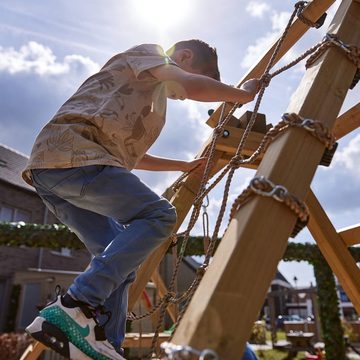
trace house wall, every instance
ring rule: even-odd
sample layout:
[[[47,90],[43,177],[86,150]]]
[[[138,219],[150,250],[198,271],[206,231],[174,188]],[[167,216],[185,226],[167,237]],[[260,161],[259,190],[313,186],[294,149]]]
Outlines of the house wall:
[[[0,180],[0,208],[2,204],[3,205],[8,207],[30,212],[31,215],[29,223],[34,223],[41,224],[48,223],[46,224],[60,223],[57,219],[51,212],[47,211],[46,207],[40,198],[34,190],[34,192],[18,187],[6,182]]]

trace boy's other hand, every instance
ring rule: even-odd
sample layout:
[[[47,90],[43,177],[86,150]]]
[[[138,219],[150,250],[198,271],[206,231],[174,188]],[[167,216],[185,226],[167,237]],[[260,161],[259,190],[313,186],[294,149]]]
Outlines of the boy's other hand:
[[[240,88],[241,89],[249,93],[249,95],[252,99],[252,101],[255,97],[260,88],[260,80],[256,78],[252,79],[250,79],[243,83]]]
[[[198,177],[201,177],[204,173],[205,168],[206,166],[207,160],[206,156],[201,158],[186,162],[183,170],[185,172],[191,172]]]

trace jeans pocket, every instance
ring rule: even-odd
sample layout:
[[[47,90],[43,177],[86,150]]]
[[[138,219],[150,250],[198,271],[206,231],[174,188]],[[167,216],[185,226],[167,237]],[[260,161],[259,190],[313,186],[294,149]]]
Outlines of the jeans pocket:
[[[84,184],[86,178],[81,167],[76,168],[52,169],[48,169],[45,171],[34,171],[35,177],[35,181],[50,192],[63,198],[77,196],[81,195]]]

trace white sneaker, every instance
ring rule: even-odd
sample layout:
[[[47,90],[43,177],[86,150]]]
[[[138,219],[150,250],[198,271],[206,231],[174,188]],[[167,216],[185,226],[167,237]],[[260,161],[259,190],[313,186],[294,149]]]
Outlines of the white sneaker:
[[[32,337],[69,359],[74,360],[86,360],[90,359],[101,360],[125,360],[106,339],[104,335],[104,329],[98,324],[96,319],[95,310],[85,304],[74,307],[66,307],[63,303],[63,299],[61,295],[57,294],[57,299],[41,310],[39,316],[25,329]]]

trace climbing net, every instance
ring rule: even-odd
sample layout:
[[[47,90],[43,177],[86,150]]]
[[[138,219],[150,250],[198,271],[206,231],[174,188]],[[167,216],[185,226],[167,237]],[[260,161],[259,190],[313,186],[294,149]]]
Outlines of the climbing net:
[[[223,133],[224,128],[240,104],[234,104],[225,116],[226,103],[222,104],[219,120],[213,131],[212,137],[204,155],[207,161],[187,227],[184,232],[173,235],[173,245],[181,238],[181,243],[168,290],[155,307],[147,313],[139,316],[132,314],[128,316],[129,320],[140,320],[159,310],[159,318],[152,343],[152,349],[147,358],[156,357],[156,347],[160,330],[164,319],[167,307],[171,304],[183,304],[173,327],[174,333],[179,324],[192,297],[207,269],[215,250],[229,195],[229,191],[235,171],[241,166],[254,163],[266,150],[272,141],[291,127],[303,128],[316,138],[330,151],[334,149],[335,139],[329,130],[319,121],[304,118],[294,113],[288,114],[283,114],[281,121],[267,132],[257,149],[248,157],[241,155],[252,128],[255,123],[260,105],[265,91],[274,77],[294,66],[304,59],[308,58],[305,65],[307,69],[323,55],[325,51],[332,47],[339,48],[360,71],[360,48],[346,44],[334,34],[329,33],[318,43],[306,51],[288,64],[271,73],[273,67],[282,45],[296,16],[307,25],[313,27],[319,27],[319,23],[315,23],[306,18],[303,12],[309,2],[299,0],[296,4],[283,33],[276,44],[274,51],[260,80],[260,87],[252,115],[245,129],[235,154],[219,175],[208,185],[211,178],[211,170],[218,140]],[[205,250],[205,257],[202,265],[198,268],[195,278],[189,288],[183,294],[177,294],[175,288],[179,269],[187,247],[191,231],[195,225],[201,213],[201,207],[206,208],[203,204],[209,193],[225,176],[227,174],[222,201],[212,236],[209,238],[208,221],[206,210],[203,214],[204,235],[209,241],[208,245]],[[239,208],[256,195],[269,197],[284,204],[296,214],[298,221],[291,236],[295,236],[307,223],[309,216],[308,210],[305,204],[283,186],[272,182],[264,177],[254,177],[248,187],[235,199],[230,211],[230,220],[234,217]],[[168,359],[184,359],[191,358],[195,355],[201,359],[218,359],[217,353],[209,349],[201,351],[185,346],[178,346],[168,342],[161,345],[162,349]],[[184,173],[172,187],[176,191],[183,185],[184,179],[190,174]]]

